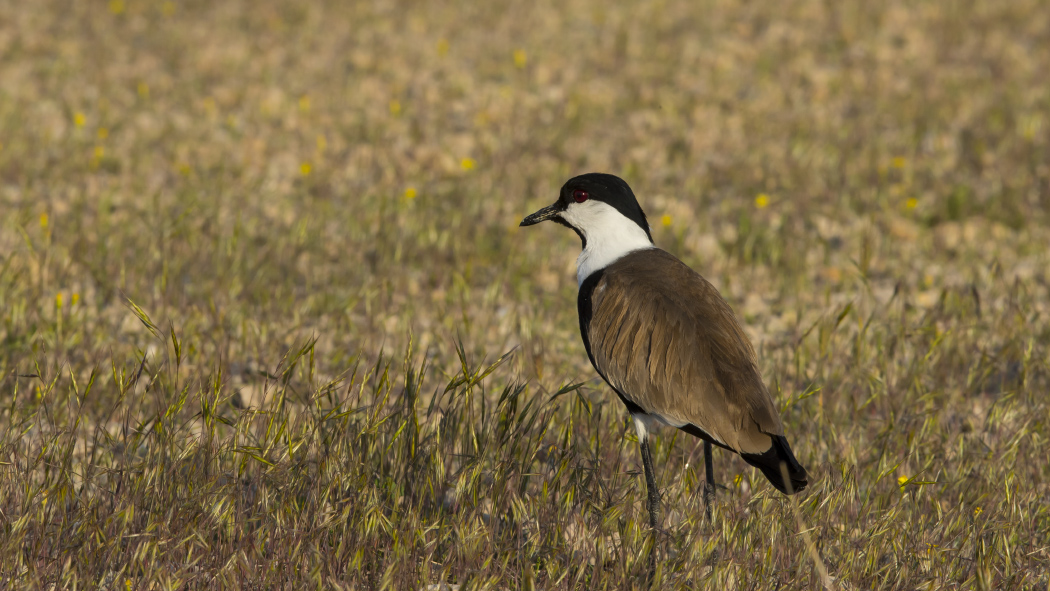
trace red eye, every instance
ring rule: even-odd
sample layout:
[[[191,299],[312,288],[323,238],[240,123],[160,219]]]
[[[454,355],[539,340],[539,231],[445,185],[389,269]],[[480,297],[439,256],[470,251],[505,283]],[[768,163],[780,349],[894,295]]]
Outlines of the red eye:
[[[573,198],[577,203],[581,203],[587,200],[589,196],[587,190],[578,189],[573,191]]]

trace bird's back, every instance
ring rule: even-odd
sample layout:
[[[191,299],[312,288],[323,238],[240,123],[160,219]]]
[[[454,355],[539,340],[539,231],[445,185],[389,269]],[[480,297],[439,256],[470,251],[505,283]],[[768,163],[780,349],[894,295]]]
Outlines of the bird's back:
[[[757,368],[754,350],[727,303],[709,282],[669,253],[654,248],[631,253],[590,276],[581,286],[579,301],[581,329],[591,360],[598,371],[627,403],[686,431],[694,426],[716,442],[741,454],[761,454],[768,451],[783,432],[782,423]]]

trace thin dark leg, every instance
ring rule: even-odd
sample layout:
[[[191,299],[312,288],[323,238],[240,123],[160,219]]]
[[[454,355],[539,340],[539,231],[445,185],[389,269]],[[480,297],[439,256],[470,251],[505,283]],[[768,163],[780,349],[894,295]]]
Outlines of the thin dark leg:
[[[704,491],[705,511],[708,521],[711,521],[711,506],[713,502],[715,490],[713,468],[713,448],[710,442],[704,440],[705,472],[705,487]]]
[[[649,579],[651,583],[655,575],[656,565],[656,539],[658,524],[658,517],[660,498],[655,477],[652,459],[647,436],[640,443],[648,497],[648,508],[653,539],[653,545],[649,557]]]

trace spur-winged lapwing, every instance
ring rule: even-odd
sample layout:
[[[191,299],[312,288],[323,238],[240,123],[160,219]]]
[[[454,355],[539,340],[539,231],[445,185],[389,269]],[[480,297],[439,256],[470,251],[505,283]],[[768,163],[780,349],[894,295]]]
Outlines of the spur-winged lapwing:
[[[784,435],[782,422],[759,372],[754,349],[729,306],[712,284],[672,255],[654,245],[646,217],[628,184],[614,175],[591,173],[572,178],[562,187],[558,201],[524,218],[521,227],[551,220],[575,230],[584,247],[577,260],[578,309],[581,334],[591,363],[628,408],[638,433],[648,493],[649,524],[656,530],[659,499],[647,434],[653,425],[671,425],[705,441],[706,498],[713,489],[711,443],[739,454],[748,463],[758,468],[780,492],[791,494],[807,487],[807,472],[796,459]]]

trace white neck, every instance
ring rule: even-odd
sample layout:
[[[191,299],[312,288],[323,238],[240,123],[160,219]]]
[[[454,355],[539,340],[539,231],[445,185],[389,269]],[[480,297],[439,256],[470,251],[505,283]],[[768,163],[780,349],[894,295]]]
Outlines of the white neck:
[[[623,215],[613,207],[600,201],[588,201],[578,204],[572,204],[560,216],[583,234],[586,245],[577,260],[577,275],[579,284],[596,271],[602,269],[630,252],[654,247],[646,232],[633,221]]]

